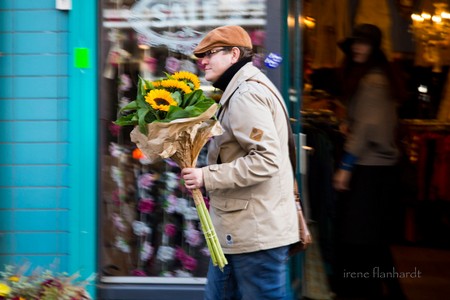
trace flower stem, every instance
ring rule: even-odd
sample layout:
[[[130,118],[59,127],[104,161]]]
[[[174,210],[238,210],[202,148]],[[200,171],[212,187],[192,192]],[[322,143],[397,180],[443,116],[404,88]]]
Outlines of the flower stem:
[[[194,200],[200,220],[207,244],[210,251],[213,264],[218,266],[222,271],[224,266],[228,263],[223,252],[213,225],[208,211],[204,202],[204,200],[200,190],[195,188],[192,192]]]

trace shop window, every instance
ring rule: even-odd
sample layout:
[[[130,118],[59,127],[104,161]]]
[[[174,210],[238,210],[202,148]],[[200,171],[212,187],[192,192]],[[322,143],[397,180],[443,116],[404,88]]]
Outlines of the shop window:
[[[184,189],[179,176],[179,168],[170,160],[152,163],[147,160],[130,140],[129,134],[132,128],[119,127],[112,122],[118,117],[119,109],[135,98],[139,76],[149,80],[161,79],[166,74],[184,70],[198,75],[201,80],[203,89],[219,100],[220,95],[205,81],[201,65],[192,54],[193,48],[210,29],[224,25],[240,25],[248,31],[253,40],[255,55],[254,64],[259,67],[263,65],[266,16],[266,0],[214,0],[194,1],[190,0],[168,1],[143,0],[139,1],[121,0],[102,0],[101,4],[100,55],[99,60],[101,71],[100,84],[100,141],[101,161],[100,214],[99,271],[102,276],[117,278],[130,276],[200,278],[205,277],[210,257],[199,222],[194,203],[188,191]],[[198,162],[200,166],[205,164],[206,150],[203,149]]]

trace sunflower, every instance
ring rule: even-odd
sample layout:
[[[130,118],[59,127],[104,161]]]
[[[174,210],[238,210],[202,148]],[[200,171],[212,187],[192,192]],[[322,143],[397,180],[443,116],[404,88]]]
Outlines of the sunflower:
[[[193,91],[191,89],[185,82],[177,80],[171,79],[166,79],[164,80],[152,82],[153,86],[156,88],[162,87],[169,90],[173,91],[178,90],[186,94],[190,93]]]
[[[198,77],[194,74],[190,72],[184,71],[180,71],[173,74],[172,77],[173,78],[177,80],[183,81],[185,80],[189,82],[193,85],[193,89],[196,90],[200,88],[200,81]]]
[[[153,109],[163,111],[168,111],[170,106],[176,106],[178,105],[176,101],[172,98],[170,92],[165,90],[159,89],[154,89],[149,92],[145,97],[145,101],[149,103]]]

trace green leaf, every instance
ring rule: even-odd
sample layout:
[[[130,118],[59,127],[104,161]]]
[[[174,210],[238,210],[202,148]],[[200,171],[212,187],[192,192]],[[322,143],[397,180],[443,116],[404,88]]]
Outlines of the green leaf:
[[[187,107],[193,105],[198,102],[198,101],[204,97],[203,95],[203,91],[201,90],[197,90],[193,92],[188,94],[185,94],[183,103],[182,107]]]
[[[132,101],[120,109],[120,113],[121,112],[129,110],[134,110],[138,109],[138,105],[136,101]]]
[[[146,114],[145,118],[145,122],[147,123],[151,123],[156,120],[157,120],[157,116],[156,118],[155,113],[153,110],[148,110],[150,111]]]
[[[137,96],[135,101],[136,101],[139,107],[148,107],[150,106],[145,100],[146,91],[145,86],[149,86],[152,90],[153,89],[153,85],[148,81],[140,77],[139,76],[138,89]]]
[[[192,106],[199,109],[203,112],[207,110],[210,106],[211,106],[216,102],[213,99],[204,97],[201,101],[199,101],[194,105]]]
[[[138,106],[142,108],[143,107],[148,107],[149,105],[145,100],[145,95],[143,95],[139,93],[138,92],[137,97],[135,101],[136,101]]]
[[[183,108],[176,106],[170,106],[169,110],[167,113],[166,118],[162,121],[167,122],[169,122],[175,120],[175,119],[191,117],[189,116],[189,112],[185,111]]]
[[[190,117],[195,117],[199,115],[205,111],[200,108],[195,106],[188,106],[190,107],[186,107],[185,111],[189,114]]]
[[[120,126],[127,126],[132,125],[134,126],[138,124],[138,120],[134,114],[130,114],[130,115],[121,116],[121,117],[117,119],[114,123]]]
[[[138,84],[137,95],[138,97],[143,95],[145,92],[145,82],[140,76],[139,78]]]
[[[181,105],[183,101],[183,98],[181,93],[178,91],[174,91],[176,92],[171,93],[172,98],[177,102],[178,106],[182,106]]]
[[[147,114],[150,110],[146,108],[141,108],[137,111],[138,117],[138,123],[140,131],[144,134],[147,134],[148,132],[147,127],[147,123],[145,122],[145,118]]]

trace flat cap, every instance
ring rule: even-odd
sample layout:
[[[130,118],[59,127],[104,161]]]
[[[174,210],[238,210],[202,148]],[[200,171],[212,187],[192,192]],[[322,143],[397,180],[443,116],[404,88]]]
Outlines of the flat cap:
[[[251,49],[253,48],[251,39],[248,33],[242,27],[234,25],[229,25],[216,28],[209,32],[200,42],[196,47],[193,52],[195,56],[200,57],[206,52],[216,47],[231,47],[238,46],[245,47]]]

